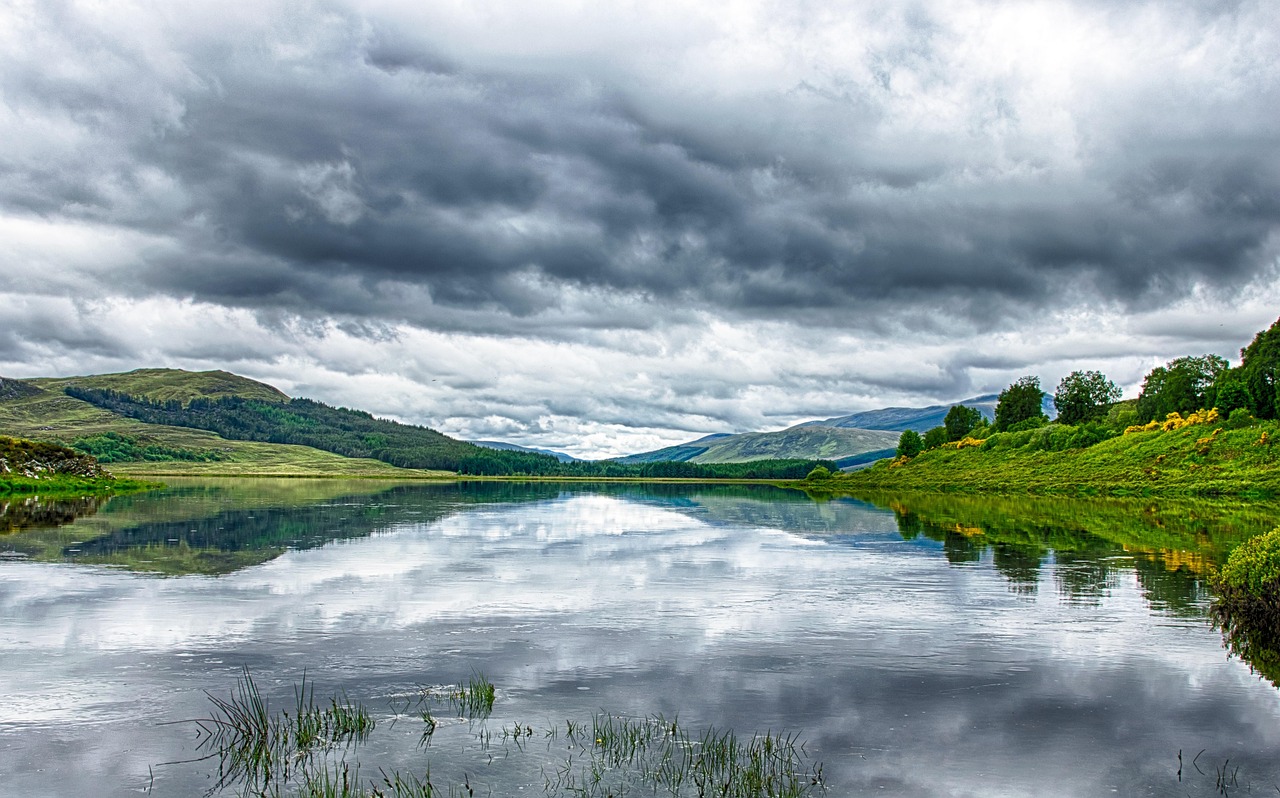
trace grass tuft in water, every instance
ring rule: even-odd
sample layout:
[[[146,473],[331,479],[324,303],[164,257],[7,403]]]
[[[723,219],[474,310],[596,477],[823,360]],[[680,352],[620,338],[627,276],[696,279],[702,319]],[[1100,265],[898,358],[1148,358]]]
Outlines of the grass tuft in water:
[[[602,798],[626,795],[698,796],[704,798],[798,798],[826,790],[821,763],[812,763],[796,735],[768,733],[744,737],[712,727],[697,732],[659,714],[639,718],[600,713],[584,723],[567,720],[563,726],[540,731],[548,750],[567,742],[567,750],[558,767],[540,756],[529,743],[539,734],[532,723],[503,725],[497,742],[501,759],[493,757],[493,735],[482,723],[469,727],[473,749],[488,755],[488,765],[507,760],[512,751],[536,759],[548,798]],[[210,794],[235,786],[242,795],[269,798],[471,798],[488,788],[472,782],[475,771],[462,770],[442,792],[433,782],[429,765],[422,778],[398,771],[379,770],[381,778],[361,780],[353,746],[365,741],[376,725],[366,710],[342,694],[317,704],[313,685],[306,677],[296,686],[292,710],[273,712],[246,668],[229,698],[210,696],[215,709],[208,718],[196,720],[206,758],[219,758],[218,778]],[[424,726],[423,743],[428,743],[439,725],[426,703],[449,700],[463,717],[489,716],[495,696],[494,685],[478,674],[456,688],[424,691],[420,706]],[[1234,787],[1236,775],[1223,764],[1219,784]],[[519,770],[521,766],[514,758],[508,767]]]
[[[644,718],[629,718],[605,713],[595,716],[588,739],[583,739],[584,726],[568,723],[568,738],[581,749],[582,756],[571,757],[561,769],[546,779],[545,788],[548,794],[566,794],[588,798],[618,795],[634,789],[677,796],[690,794],[728,798],[795,798],[825,788],[821,764],[808,764],[808,757],[794,735],[768,733],[741,740],[734,732],[709,728],[694,736],[676,720],[657,715]]]
[[[449,697],[451,703],[460,715],[470,720],[488,718],[492,712],[496,693],[496,687],[485,678],[483,674],[476,673],[467,682],[459,684]]]
[[[304,766],[312,755],[338,746],[362,743],[374,729],[375,721],[364,707],[349,700],[346,695],[331,698],[328,707],[314,702],[314,685],[307,682],[305,672],[301,684],[295,687],[295,706],[293,712],[273,713],[253,680],[250,670],[245,667],[231,696],[225,699],[208,694],[214,708],[209,717],[194,721],[200,741],[197,749],[219,760],[218,778],[214,787],[215,791],[240,783],[246,792],[268,794],[268,789],[288,783],[295,773],[302,773],[304,788],[318,777],[313,770]],[[332,780],[327,770],[323,774],[324,784],[331,786],[340,783],[335,775]]]

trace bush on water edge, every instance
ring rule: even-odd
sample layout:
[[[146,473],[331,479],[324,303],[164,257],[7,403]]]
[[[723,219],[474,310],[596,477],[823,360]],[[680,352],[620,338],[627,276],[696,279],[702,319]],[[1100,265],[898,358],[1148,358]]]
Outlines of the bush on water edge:
[[[1250,664],[1253,669],[1280,687],[1280,526],[1268,532],[1249,539],[1234,550],[1212,584],[1217,594],[1212,607],[1213,616],[1222,633],[1229,650]]]

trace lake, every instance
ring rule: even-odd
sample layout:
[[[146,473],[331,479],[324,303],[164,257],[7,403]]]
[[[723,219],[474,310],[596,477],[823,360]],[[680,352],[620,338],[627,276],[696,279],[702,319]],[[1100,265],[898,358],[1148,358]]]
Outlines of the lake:
[[[376,725],[367,738],[325,753],[336,769],[343,760],[366,782],[397,771],[429,777],[441,795],[569,795],[567,778],[586,779],[594,742],[572,736],[602,718],[640,722],[658,715],[688,730],[783,735],[796,743],[796,766],[834,795],[935,796],[1262,795],[1280,792],[1280,690],[1228,651],[1208,620],[1206,575],[1239,540],[1280,523],[1276,507],[1237,504],[888,496],[831,498],[762,486],[610,485],[486,482],[431,484],[328,480],[173,480],[163,491],[98,500],[9,502],[0,525],[0,793],[27,796],[201,795],[216,786],[219,765],[191,724],[234,693],[245,668],[273,708],[291,709],[304,674],[321,703],[336,695],[366,707]],[[491,714],[464,712],[448,695],[478,676],[496,686]],[[655,792],[610,772],[634,796]]]

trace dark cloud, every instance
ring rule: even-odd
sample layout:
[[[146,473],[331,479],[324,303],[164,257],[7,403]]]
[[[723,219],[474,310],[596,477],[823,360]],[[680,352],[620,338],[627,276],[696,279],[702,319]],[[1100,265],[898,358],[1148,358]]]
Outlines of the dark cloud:
[[[625,426],[753,428],[768,420],[859,410],[842,402],[947,400],[984,391],[1017,373],[1054,370],[1074,353],[1115,358],[1116,330],[1162,336],[1130,347],[1126,381],[1191,340],[1218,345],[1234,336],[1188,320],[1187,306],[1236,307],[1276,277],[1280,243],[1280,142],[1271,109],[1280,104],[1275,8],[1256,2],[1162,6],[1081,1],[1035,10],[907,2],[865,12],[818,3],[770,13],[737,6],[679,21],[643,10],[568,11],[553,4],[530,16],[513,6],[485,21],[426,5],[355,7],[331,0],[210,10],[40,3],[0,11],[0,226],[27,225],[0,248],[0,292],[83,300],[53,332],[22,312],[0,338],[0,358],[12,363],[155,365],[137,360],[267,363],[291,358],[332,376],[290,372],[294,384],[321,386],[381,369],[435,380],[436,369],[487,397],[436,398],[414,420],[468,417],[535,430],[549,418],[588,417]],[[514,348],[561,341],[586,349],[536,352],[574,365],[550,380],[504,381],[488,361],[441,342],[453,333],[508,340]],[[148,343],[129,341],[125,306],[169,302]],[[237,333],[212,342],[178,318],[196,309]],[[1093,336],[1041,331],[1051,316],[1075,329],[1107,329]],[[546,371],[549,364],[514,359],[504,369]],[[411,352],[417,332],[441,351]],[[513,390],[538,400],[510,407]],[[796,365],[805,350],[825,361]]]
[[[526,291],[527,277],[562,286],[634,293],[671,307],[712,306],[734,314],[826,323],[840,314],[891,315],[902,305],[935,301],[972,313],[975,297],[1029,309],[1056,302],[1066,284],[1125,302],[1165,301],[1197,283],[1239,287],[1275,261],[1280,182],[1274,129],[1249,129],[1253,147],[1217,146],[1211,139],[1229,128],[1183,107],[1151,140],[1125,139],[1123,118],[1090,135],[1115,135],[1118,151],[1098,147],[1071,171],[965,185],[967,172],[989,168],[987,157],[924,135],[889,153],[879,142],[850,142],[824,153],[833,136],[815,125],[862,114],[861,131],[876,126],[877,99],[866,88],[801,85],[735,126],[693,118],[676,125],[657,119],[632,98],[633,87],[583,79],[572,64],[559,75],[461,64],[423,40],[397,33],[394,22],[318,5],[285,32],[252,29],[243,41],[210,40],[198,30],[166,30],[178,77],[150,72],[145,49],[94,31],[67,8],[41,21],[66,50],[104,54],[110,67],[97,79],[60,80],[26,65],[5,79],[8,93],[96,138],[104,156],[96,170],[12,162],[0,190],[9,212],[55,213],[177,235],[179,251],[140,257],[132,288],[252,307],[279,307],[306,314],[403,318],[426,327],[441,324],[430,309],[397,306],[403,286],[418,286],[431,303],[526,318],[560,305],[558,293]],[[904,39],[871,60],[889,73],[910,67],[939,81],[949,40],[933,15],[906,14]],[[122,202],[153,171],[165,175],[187,200],[177,232],[171,208],[140,209]],[[1249,105],[1278,99],[1275,83],[1260,80]],[[998,99],[994,119],[1017,117],[1006,99]],[[271,52],[289,45],[302,51],[287,58]],[[142,88],[120,91],[131,78]]]

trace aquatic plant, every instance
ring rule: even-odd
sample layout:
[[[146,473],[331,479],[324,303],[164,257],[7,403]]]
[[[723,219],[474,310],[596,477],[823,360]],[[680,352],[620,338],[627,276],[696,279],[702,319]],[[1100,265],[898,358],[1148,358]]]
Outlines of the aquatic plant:
[[[248,791],[264,791],[278,783],[287,783],[299,769],[306,778],[312,771],[302,766],[314,754],[337,746],[363,742],[376,726],[375,721],[363,706],[352,703],[345,695],[332,697],[327,706],[315,704],[313,685],[307,682],[305,672],[301,684],[295,687],[294,711],[272,712],[246,665],[231,695],[227,698],[206,694],[215,707],[208,717],[191,721],[197,726],[198,750],[208,752],[204,758],[218,758],[219,766],[215,790],[240,783]]]
[[[457,689],[448,695],[450,702],[461,715],[469,720],[487,718],[492,712],[496,691],[495,686],[485,678],[483,674],[477,673],[471,676],[467,682],[458,684]]]
[[[545,792],[554,795],[565,794],[587,798],[622,794],[633,788],[672,795],[722,796],[726,798],[796,798],[825,787],[821,763],[811,764],[796,736],[771,732],[740,739],[733,731],[711,727],[693,734],[677,720],[655,715],[636,719],[605,713],[594,717],[590,735],[578,749],[582,755],[570,757],[556,773],[546,777]],[[569,725],[569,740],[578,743],[583,729]]]
[[[565,758],[557,768],[542,764],[545,795],[579,798],[599,798],[635,793],[732,798],[796,798],[825,789],[821,764],[812,763],[795,735],[768,732],[745,737],[712,726],[697,732],[661,715],[630,717],[601,712],[588,722],[564,721]],[[468,798],[493,787],[475,783],[464,769],[460,781],[437,788],[428,765],[422,777],[395,770],[379,770],[379,779],[362,779],[352,752],[376,727],[369,713],[342,693],[318,704],[305,673],[290,710],[273,712],[246,667],[229,697],[208,696],[215,707],[209,717],[195,720],[201,741],[198,747],[220,763],[212,793],[235,787],[243,795],[279,798]],[[497,688],[479,673],[449,692],[426,690],[419,699],[428,741],[439,725],[428,704],[449,700],[464,717],[491,713]],[[531,722],[503,726],[496,745],[502,747],[501,762],[513,752],[536,757],[528,743],[535,737],[561,742],[560,726],[536,730]],[[494,735],[482,724],[457,724],[494,763]]]

